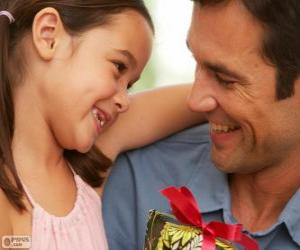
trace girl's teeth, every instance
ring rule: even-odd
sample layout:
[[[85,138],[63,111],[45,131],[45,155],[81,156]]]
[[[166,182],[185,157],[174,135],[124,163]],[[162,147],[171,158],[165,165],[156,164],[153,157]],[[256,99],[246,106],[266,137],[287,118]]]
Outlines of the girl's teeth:
[[[97,110],[96,109],[92,109],[92,112],[95,117],[97,116]]]
[[[92,112],[97,121],[99,122],[100,126],[100,127],[104,127],[105,123],[106,123],[105,118],[96,110],[98,109],[93,109]]]
[[[101,120],[100,122],[100,126],[103,127],[105,125],[105,121]]]

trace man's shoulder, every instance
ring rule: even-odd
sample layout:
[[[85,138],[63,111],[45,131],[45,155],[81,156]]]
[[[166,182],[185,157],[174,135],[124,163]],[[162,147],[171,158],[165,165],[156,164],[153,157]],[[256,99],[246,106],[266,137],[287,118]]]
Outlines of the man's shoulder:
[[[189,143],[209,143],[210,139],[209,132],[209,126],[206,122],[205,124],[201,124],[196,126],[185,129],[168,137],[161,140],[155,143],[175,142],[184,143],[188,144]]]
[[[203,190],[211,174],[213,176],[217,175],[216,171],[210,159],[210,143],[208,129],[208,125],[200,125],[180,132],[143,148],[126,152],[119,156],[104,189],[103,204],[103,211],[109,243],[111,249],[142,249],[146,227],[148,213],[150,209],[156,209],[162,212],[169,212],[169,205],[166,199],[160,195],[160,190],[169,186],[187,186],[193,188]],[[215,187],[218,185],[209,185]]]
[[[161,159],[164,160],[173,159],[175,157],[180,161],[176,156],[180,156],[179,155],[185,159],[189,159],[193,155],[198,157],[201,151],[207,151],[210,147],[210,140],[208,126],[207,124],[204,124],[186,129],[163,139],[144,147],[135,150],[129,151],[125,153],[129,158],[142,160],[149,157],[157,161]]]
[[[143,182],[143,186],[146,186],[145,182],[149,181],[149,184],[172,184],[181,183],[190,179],[198,168],[207,168],[211,167],[210,150],[210,142],[207,124],[189,128],[171,136],[145,147],[127,152],[121,155],[117,160],[113,171],[113,175],[120,175],[125,176],[125,171],[133,175],[138,183],[141,179]],[[144,179],[143,176],[147,176],[147,180]]]

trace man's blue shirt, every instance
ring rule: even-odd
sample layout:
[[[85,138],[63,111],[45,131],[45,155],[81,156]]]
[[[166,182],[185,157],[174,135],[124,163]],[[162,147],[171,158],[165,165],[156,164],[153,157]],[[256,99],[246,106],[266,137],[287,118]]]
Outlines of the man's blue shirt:
[[[103,214],[110,250],[142,250],[144,242],[148,213],[151,208],[163,212],[171,213],[168,201],[160,195],[159,190],[169,186],[186,186],[192,191],[198,202],[204,219],[207,222],[214,220],[222,221],[226,223],[238,223],[231,214],[230,203],[230,194],[226,175],[215,168],[210,158],[210,140],[207,124],[186,130],[146,147],[123,154],[119,157],[106,184],[103,199]],[[285,208],[278,219],[277,223],[267,230],[249,234],[259,242],[260,249],[273,250],[289,250],[300,249],[300,189],[298,189]]]

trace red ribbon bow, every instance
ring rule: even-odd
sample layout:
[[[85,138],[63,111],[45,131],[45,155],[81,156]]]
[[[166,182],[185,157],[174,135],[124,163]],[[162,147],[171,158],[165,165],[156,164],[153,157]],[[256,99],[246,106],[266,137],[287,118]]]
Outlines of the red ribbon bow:
[[[201,212],[193,195],[189,189],[185,187],[182,187],[178,189],[174,187],[169,187],[165,189],[160,191],[170,202],[173,213],[180,222],[191,225],[195,226],[201,229],[203,234],[203,241],[202,250],[215,250],[215,239],[218,237],[231,241],[235,241],[243,246],[248,250],[259,250],[258,244],[252,239],[246,235],[242,233],[242,224],[226,224],[221,222],[213,221],[207,224],[205,224],[202,220]]]

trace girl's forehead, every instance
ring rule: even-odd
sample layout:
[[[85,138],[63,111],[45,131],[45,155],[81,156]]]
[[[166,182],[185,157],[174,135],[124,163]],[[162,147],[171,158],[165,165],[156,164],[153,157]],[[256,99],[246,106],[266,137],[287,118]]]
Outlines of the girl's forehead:
[[[114,20],[108,25],[99,25],[85,33],[82,37],[83,42],[87,42],[85,43],[97,47],[105,47],[107,46],[117,50],[123,51],[128,50],[134,55],[141,49],[147,50],[151,51],[152,47],[153,37],[153,32],[151,27],[146,19],[136,11],[128,11],[115,15],[114,16]]]

